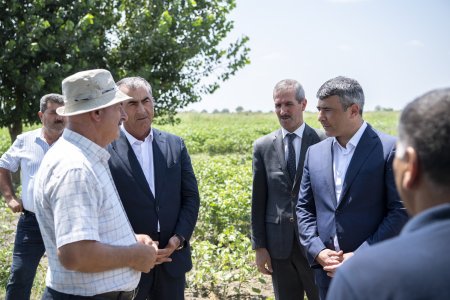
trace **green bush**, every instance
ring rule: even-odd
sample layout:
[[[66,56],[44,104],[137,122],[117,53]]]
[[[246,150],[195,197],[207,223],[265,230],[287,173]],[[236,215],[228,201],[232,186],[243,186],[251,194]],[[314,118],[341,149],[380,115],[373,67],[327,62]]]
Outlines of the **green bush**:
[[[0,252],[0,287],[6,287],[9,276],[12,259],[12,255],[14,232],[14,216],[5,205],[0,205],[0,229],[1,227],[0,236],[0,243],[2,246]],[[1,200],[3,204],[3,198],[0,197],[0,202]]]
[[[252,286],[259,282],[265,283],[263,276],[258,273],[253,263],[255,253],[251,250],[250,235],[251,183],[251,156],[237,155],[212,156],[196,155],[192,158],[198,180],[201,197],[201,203],[198,222],[192,239],[193,249],[193,271],[189,273],[187,279],[189,288],[202,295],[206,295],[211,292],[223,299],[231,294],[239,296],[244,293],[258,294],[262,292],[256,288],[252,290]]]

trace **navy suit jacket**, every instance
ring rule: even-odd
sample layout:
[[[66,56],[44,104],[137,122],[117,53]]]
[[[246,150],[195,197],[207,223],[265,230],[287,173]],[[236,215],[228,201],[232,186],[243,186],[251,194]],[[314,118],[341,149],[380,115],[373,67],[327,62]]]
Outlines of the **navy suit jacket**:
[[[364,299],[369,300],[386,300],[390,299],[403,300],[424,299],[431,300],[450,299],[450,258],[448,254],[450,250],[450,203],[434,207],[423,212],[411,219],[398,237],[378,244],[359,252],[339,268],[331,284],[327,299],[346,300]]]
[[[392,163],[395,153],[395,138],[376,131],[368,124],[359,142],[349,165],[344,181],[339,204],[336,198],[334,177],[332,168],[333,164],[332,145],[333,138],[329,138],[309,148],[306,158],[297,206],[297,213],[300,239],[308,254],[307,258],[312,267],[321,267],[315,260],[316,256],[325,248],[332,248],[332,238],[337,235],[339,246],[345,252],[353,252],[368,245],[373,244],[397,235],[407,220],[407,214],[397,192],[393,176]],[[319,286],[328,287],[330,279],[323,270],[316,279]]]
[[[192,234],[197,220],[199,208],[199,193],[196,179],[188,152],[181,138],[153,128],[153,159],[156,196],[152,194],[141,167],[123,131],[118,139],[108,146],[108,150],[111,155],[109,162],[112,175],[125,210],[132,226],[136,234],[148,234],[154,239],[158,238],[157,222],[160,221],[159,248],[163,248],[167,245],[168,241],[175,233],[184,237],[188,243],[183,249],[175,251],[171,256],[172,262],[162,264],[168,273],[175,277],[183,275],[192,268],[191,253],[190,247],[188,242]]]

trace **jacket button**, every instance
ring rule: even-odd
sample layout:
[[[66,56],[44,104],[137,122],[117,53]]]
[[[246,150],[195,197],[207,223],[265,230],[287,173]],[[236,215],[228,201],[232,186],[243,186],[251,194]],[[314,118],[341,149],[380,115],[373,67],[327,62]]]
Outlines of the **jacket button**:
[[[292,217],[290,217],[289,220],[292,224],[294,222],[294,218]]]

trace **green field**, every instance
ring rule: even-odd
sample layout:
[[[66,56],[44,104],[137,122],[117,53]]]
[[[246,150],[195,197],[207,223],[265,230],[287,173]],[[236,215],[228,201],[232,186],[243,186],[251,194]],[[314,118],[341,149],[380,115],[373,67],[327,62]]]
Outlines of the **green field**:
[[[196,299],[212,297],[214,299],[238,298],[243,299],[270,299],[272,295],[270,278],[259,275],[255,270],[253,253],[249,238],[250,234],[251,170],[252,143],[259,137],[280,127],[274,113],[207,114],[199,113],[182,113],[178,115],[180,122],[176,125],[154,126],[183,137],[190,153],[199,185],[201,200],[199,219],[192,240],[194,268],[188,275],[188,299]],[[0,283],[2,287],[0,298],[2,297],[9,270],[16,217],[3,206],[0,210],[0,242],[2,246],[0,253]],[[395,135],[399,112],[366,112],[364,118],[377,129]],[[40,295],[45,284],[45,260],[38,273],[33,291],[33,299],[40,299]],[[0,132],[0,155],[9,147],[10,142],[7,130],[3,129]],[[313,127],[320,128],[316,118],[318,114],[306,112],[305,117],[306,122]]]

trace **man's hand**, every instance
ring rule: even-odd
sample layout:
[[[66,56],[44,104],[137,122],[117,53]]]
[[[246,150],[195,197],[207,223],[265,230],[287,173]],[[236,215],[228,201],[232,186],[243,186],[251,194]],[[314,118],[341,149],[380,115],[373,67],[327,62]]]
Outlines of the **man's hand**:
[[[325,266],[323,266],[323,270],[326,271],[328,276],[330,277],[334,277],[334,275],[338,268],[347,260],[355,254],[352,252],[344,253],[341,251],[338,252],[343,254],[342,255],[332,263]],[[334,263],[337,261],[339,261],[338,263]]]
[[[327,249],[324,249],[317,255],[316,260],[323,267],[324,271],[326,271],[328,276],[333,277],[336,266],[340,265],[344,258],[343,255],[343,251],[336,251],[332,250],[325,248]]]
[[[15,213],[22,212],[23,210],[23,205],[21,199],[14,197],[11,198],[7,200],[5,200],[7,204],[7,205],[11,210],[11,211]]]
[[[157,244],[152,241],[145,244],[139,242],[130,247],[134,248],[134,253],[132,268],[138,271],[146,273],[148,272],[155,266],[157,257]]]
[[[271,259],[269,254],[266,248],[260,248],[256,249],[256,264],[259,271],[263,274],[267,275],[271,275],[273,271],[271,263]]]
[[[178,238],[176,236],[172,236],[169,240],[169,241],[167,245],[164,249],[158,249],[157,256],[157,260],[156,264],[161,264],[167,262],[171,262],[172,260],[170,257],[173,252],[180,246],[180,242]]]

